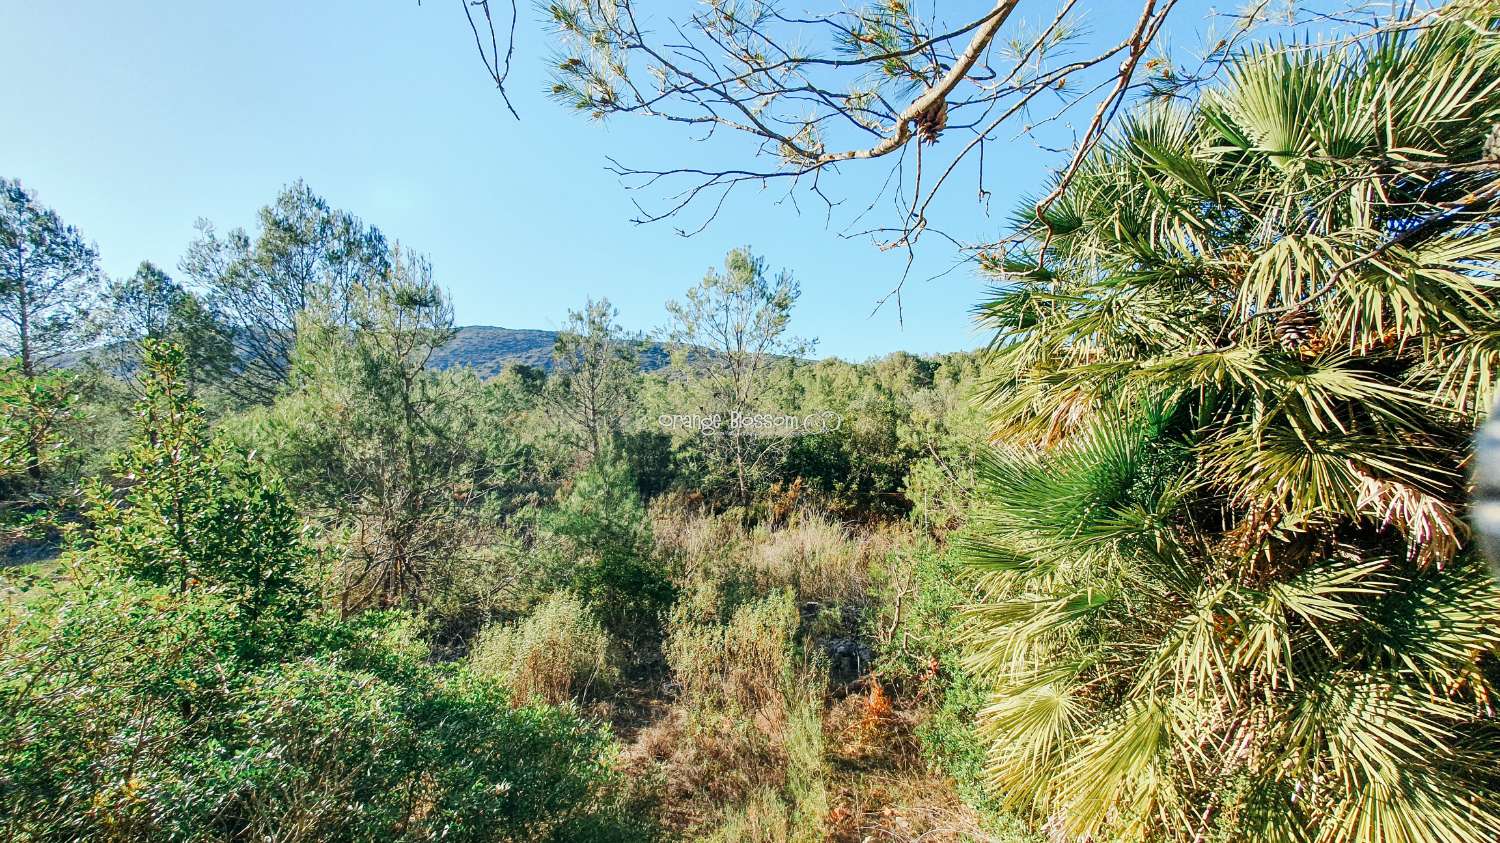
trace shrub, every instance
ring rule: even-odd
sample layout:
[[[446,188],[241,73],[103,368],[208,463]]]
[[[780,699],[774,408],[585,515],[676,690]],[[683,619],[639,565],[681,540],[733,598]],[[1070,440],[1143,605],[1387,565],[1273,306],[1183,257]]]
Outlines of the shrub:
[[[712,809],[719,827],[710,840],[812,841],[825,839],[823,829],[830,810],[821,715],[824,694],[823,665],[801,663],[794,642],[799,617],[790,591],[784,589],[738,606],[725,621],[697,616],[686,601],[673,610],[665,649],[681,694],[671,726],[676,732],[670,768],[691,786],[683,795]]]
[[[747,595],[758,595],[781,588],[791,588],[798,599],[831,605],[863,603],[868,597],[870,563],[884,555],[891,536],[880,529],[855,537],[844,525],[812,510],[797,511],[783,527],[762,524],[749,530],[727,517],[707,515],[685,516],[658,508],[653,512],[660,556],[671,561],[690,590],[718,593],[730,611]],[[695,597],[701,612],[713,614],[713,609],[699,597]]]
[[[785,689],[784,719],[773,724],[763,716],[753,721],[724,712],[701,713],[687,722],[678,738],[684,745],[672,760],[679,773],[688,777],[692,789],[690,796],[712,810],[711,831],[704,839],[716,841],[821,841],[827,839],[826,826],[830,814],[828,776],[825,761],[821,686],[805,677]]]
[[[113,473],[126,486],[118,491],[95,481],[86,492],[84,516],[93,524],[81,543],[95,567],[181,591],[204,586],[216,588],[243,608],[243,622],[263,624],[254,647],[270,647],[271,628],[295,621],[311,606],[312,596],[307,581],[312,552],[303,540],[300,519],[277,483],[210,433],[202,408],[186,391],[183,352],[176,346],[149,340],[144,343],[143,397],[136,408],[138,425],[127,450],[114,461]]]
[[[652,634],[659,628],[659,616],[671,605],[676,592],[664,569],[654,561],[651,525],[626,462],[615,453],[604,452],[579,474],[561,505],[544,520],[548,530],[567,541],[576,556],[568,587],[595,608],[609,630],[634,641]]]
[[[479,636],[469,656],[470,665],[478,673],[496,678],[509,688],[516,703],[534,700],[557,704],[605,690],[617,677],[617,670],[611,660],[611,643],[608,635],[580,599],[566,591],[549,595],[528,617],[515,623],[488,627]]]
[[[70,575],[9,606],[0,631],[0,806],[9,836],[35,841],[196,839],[361,840],[618,840],[645,837],[649,829],[623,804],[610,735],[561,709],[532,705],[514,709],[502,684],[462,668],[433,666],[401,613],[370,613],[339,623],[316,614],[297,570],[306,558],[290,510],[274,485],[260,484],[203,432],[194,404],[182,398],[173,350],[147,345],[148,377],[140,436],[121,464],[132,485],[116,498],[99,486],[90,496],[95,526],[70,554]]]
[[[961,800],[975,810],[986,827],[997,833],[1016,834],[1017,816],[1004,812],[985,784],[986,745],[974,724],[987,698],[987,688],[963,663],[961,609],[976,598],[975,576],[945,550],[928,545],[909,553],[893,554],[877,578],[878,601],[871,618],[880,655],[874,669],[884,680],[922,702],[922,717],[915,730],[922,758],[930,768],[950,777]]]
[[[705,513],[674,497],[663,497],[654,501],[650,512],[657,556],[687,580],[705,569],[719,569],[748,552],[748,537],[741,526],[726,518]]]
[[[79,585],[64,585],[30,602],[0,643],[0,809],[13,831],[30,840],[242,839],[325,840],[409,839],[522,840],[623,839],[641,830],[620,812],[609,735],[558,709],[533,706],[514,711],[499,683],[465,671],[430,666],[391,625],[399,616],[370,614],[356,624],[306,625],[282,661],[242,661],[245,606],[215,588],[181,591],[133,580],[92,578],[80,570]]]
[[[842,525],[825,516],[811,512],[801,512],[782,529],[758,528],[752,538],[754,542],[749,562],[764,585],[793,587],[799,599],[834,604],[863,602],[868,589],[867,564],[860,543],[852,538]]]
[[[962,524],[964,514],[971,504],[974,480],[971,461],[944,461],[927,456],[912,463],[904,482],[904,492],[912,502],[911,521],[940,536],[947,534]]]
[[[608,450],[579,472],[547,525],[555,533],[571,540],[580,553],[602,559],[649,557],[652,546],[651,525],[625,458]]]
[[[684,605],[673,611],[665,647],[668,661],[685,698],[698,709],[726,708],[732,711],[752,713],[785,708],[783,690],[792,677],[794,636],[800,619],[792,591],[783,589],[737,608],[727,623],[697,620]]]
[[[829,815],[829,798],[824,757],[825,741],[822,725],[822,688],[804,679],[789,690],[787,723],[783,740],[787,764],[786,794],[792,808],[793,840],[819,841],[825,838],[821,831]]]
[[[79,449],[69,435],[78,415],[79,377],[66,371],[46,372],[28,377],[15,362],[0,362],[0,501],[13,502],[48,493],[46,488],[59,467],[73,461]]]
[[[767,786],[755,790],[743,804],[728,810],[711,833],[703,838],[704,843],[790,843],[794,838],[794,823],[793,812],[776,788]]]
[[[460,625],[472,619],[446,615],[455,609],[440,591],[451,582],[455,562],[481,552],[492,523],[492,507],[519,480],[513,472],[521,458],[491,391],[465,366],[437,372],[429,358],[452,336],[451,310],[424,259],[393,248],[384,275],[354,286],[347,300],[331,310],[327,302],[311,306],[298,316],[290,386],[271,406],[242,417],[232,426],[247,445],[264,453],[307,513],[338,538],[340,602],[342,610],[422,606],[438,621]]]

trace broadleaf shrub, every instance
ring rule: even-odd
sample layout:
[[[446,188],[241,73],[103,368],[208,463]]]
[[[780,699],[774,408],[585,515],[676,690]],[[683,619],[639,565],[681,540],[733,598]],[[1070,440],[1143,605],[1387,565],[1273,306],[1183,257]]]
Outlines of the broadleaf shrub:
[[[514,705],[503,683],[459,665],[435,665],[413,633],[415,618],[393,610],[333,619],[312,605],[300,567],[311,560],[278,487],[241,473],[244,463],[205,433],[198,409],[180,390],[180,351],[147,345],[148,381],[136,442],[119,464],[127,486],[118,494],[98,485],[91,495],[92,530],[83,529],[69,555],[67,577],[33,588],[26,600],[9,603],[0,634],[0,811],[7,835],[36,841],[252,839],[304,840],[615,841],[650,837],[650,814],[630,802],[614,760],[615,745],[607,730],[559,707]]]

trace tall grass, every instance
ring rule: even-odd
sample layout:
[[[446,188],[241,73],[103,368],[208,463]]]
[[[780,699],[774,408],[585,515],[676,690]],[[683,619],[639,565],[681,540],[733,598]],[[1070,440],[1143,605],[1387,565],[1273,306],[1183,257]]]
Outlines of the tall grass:
[[[711,833],[702,838],[702,843],[791,843],[794,839],[792,810],[776,788],[767,786],[755,790],[743,805],[732,808],[725,813]]]
[[[829,809],[822,716],[824,689],[820,667],[800,657],[797,636],[801,620],[795,593],[785,586],[735,606],[724,598],[724,589],[710,583],[680,602],[670,618],[665,650],[679,694],[671,765],[686,777],[713,781],[717,798],[702,806],[716,816],[713,840],[786,841],[820,841]]]
[[[858,728],[871,714],[868,704],[849,705],[832,703],[822,646],[830,640],[867,636],[888,658],[931,613],[926,593],[930,584],[910,571],[915,556],[934,552],[908,525],[853,529],[826,515],[805,510],[791,513],[782,523],[746,527],[735,518],[659,505],[652,512],[656,546],[675,575],[679,598],[668,618],[664,652],[676,693],[670,714],[642,733],[641,748],[665,772],[670,810],[685,839],[779,843],[830,840],[990,839],[982,819],[954,793],[953,784],[922,759],[912,722],[932,712],[905,707],[898,715],[885,697],[878,729]],[[910,677],[886,686],[899,693],[938,690],[916,676],[931,670],[921,635],[917,653],[904,654]],[[942,636],[942,629],[922,630],[924,636]]]
[[[537,700],[555,705],[604,691],[618,678],[618,669],[611,658],[612,648],[610,637],[582,601],[569,592],[558,592],[549,596],[527,617],[516,623],[490,626],[481,632],[469,656],[471,664],[477,672],[498,678],[510,689],[516,704]]]
[[[663,507],[653,511],[658,548],[689,583],[705,580],[761,594],[780,588],[792,588],[799,600],[830,604],[857,604],[866,601],[870,589],[869,566],[900,539],[897,532],[878,530],[853,534],[846,526],[824,514],[800,509],[778,527],[764,524],[748,529],[732,519],[708,514],[691,514]]]
[[[864,539],[854,539],[843,525],[821,514],[805,512],[793,518],[787,526],[777,530],[761,527],[755,531],[749,563],[762,583],[791,586],[803,600],[840,604],[862,602],[869,589]]]
[[[669,664],[685,699],[697,708],[724,709],[737,713],[764,713],[784,706],[782,691],[793,671],[793,639],[800,620],[793,593],[785,588],[737,608],[726,624],[697,618],[691,604],[680,604],[671,617],[665,650]]]
[[[790,698],[784,737],[787,766],[786,792],[792,808],[793,840],[818,840],[830,813],[825,756],[826,743],[822,723],[822,699],[821,688],[805,680],[796,683],[788,694]]]

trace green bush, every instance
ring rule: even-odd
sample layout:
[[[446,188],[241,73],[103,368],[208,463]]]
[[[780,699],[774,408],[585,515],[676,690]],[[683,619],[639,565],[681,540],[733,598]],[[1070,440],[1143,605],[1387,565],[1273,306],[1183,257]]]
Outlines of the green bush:
[[[811,362],[799,361],[777,372],[777,385],[766,398],[781,412],[834,415],[815,422],[816,428],[756,454],[749,500],[740,500],[721,438],[686,429],[673,429],[664,437],[657,419],[701,405],[703,384],[691,369],[670,377],[660,373],[647,376],[641,392],[638,425],[646,430],[629,443],[643,489],[653,493],[673,489],[691,493],[714,512],[743,506],[752,517],[776,521],[772,488],[797,483],[803,499],[841,520],[862,521],[902,516],[913,507],[906,480],[911,467],[922,461],[934,461],[962,482],[965,462],[983,438],[982,411],[968,404],[969,393],[980,377],[979,354],[957,353],[923,358],[899,352],[876,361],[856,364],[834,359]]]
[[[185,389],[183,352],[177,346],[148,340],[144,344],[143,396],[136,409],[138,425],[126,451],[115,459],[112,472],[122,489],[96,481],[86,490],[84,514],[92,526],[79,544],[91,558],[92,567],[119,576],[136,578],[181,592],[204,586],[218,589],[241,609],[244,622],[258,625],[257,647],[272,647],[272,627],[297,621],[313,601],[306,579],[313,554],[304,542],[299,517],[276,482],[228,448],[209,431],[202,409]]]
[[[592,606],[610,630],[627,639],[637,640],[658,630],[660,615],[674,602],[676,591],[663,568],[654,561],[650,521],[626,462],[616,454],[606,451],[577,476],[570,490],[557,509],[544,516],[545,529],[564,540],[575,557],[567,586]]]
[[[884,680],[925,702],[923,718],[915,729],[923,758],[929,766],[951,778],[961,799],[977,811],[986,828],[1009,839],[1018,836],[1019,820],[1002,809],[983,781],[987,748],[974,723],[987,698],[987,690],[963,662],[961,609],[975,598],[975,577],[949,553],[929,545],[911,553],[893,554],[877,578],[878,603],[871,620],[881,653],[874,669]]]
[[[32,602],[0,643],[0,814],[24,840],[244,839],[337,840],[393,839],[528,840],[627,839],[644,833],[617,802],[609,734],[553,707],[513,708],[501,683],[458,669],[433,667],[400,634],[399,615],[370,614],[351,624],[305,624],[278,660],[243,660],[246,607],[218,588],[175,589],[112,576],[93,581],[80,569],[78,585],[66,585]]]
[[[79,480],[104,469],[103,460],[124,442],[120,427],[129,405],[117,395],[122,385],[102,373],[52,369],[27,377],[15,363],[0,361],[0,550],[9,550],[4,543],[23,544],[21,556],[57,547],[61,526],[76,518]]]
[[[434,666],[402,613],[369,613],[338,622],[317,614],[298,567],[310,561],[285,498],[205,434],[197,407],[182,395],[178,351],[147,345],[149,375],[137,439],[118,467],[129,486],[117,495],[98,485],[89,497],[94,528],[79,535],[67,576],[8,605],[0,631],[0,806],[9,836],[41,841],[251,839],[308,840],[623,840],[649,836],[639,811],[624,804],[610,734],[562,709],[535,705],[515,709],[503,684],[460,667]]]
[[[67,372],[47,372],[28,378],[16,363],[4,362],[0,367],[0,499],[15,501],[44,491],[44,485],[60,464],[69,462],[77,452],[77,445],[65,435],[76,417],[79,394],[77,376]]]

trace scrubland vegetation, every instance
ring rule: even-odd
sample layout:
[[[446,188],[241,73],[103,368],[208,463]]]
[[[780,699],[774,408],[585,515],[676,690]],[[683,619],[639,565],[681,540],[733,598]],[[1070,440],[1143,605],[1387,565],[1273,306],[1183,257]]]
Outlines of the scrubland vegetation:
[[[558,340],[551,374],[517,366],[492,379],[427,364],[453,331],[451,312],[424,262],[397,247],[363,257],[362,282],[337,291],[323,281],[331,264],[304,280],[279,269],[296,250],[339,261],[380,234],[295,185],[271,205],[214,284],[268,287],[256,299],[308,299],[284,332],[228,321],[211,286],[201,296],[153,268],[113,287],[113,296],[164,321],[81,353],[74,365],[8,377],[6,624],[0,662],[5,698],[3,802],[9,831],[23,839],[165,838],[752,839],[862,839],[873,827],[979,829],[981,820],[923,757],[913,729],[926,700],[906,693],[939,681],[878,674],[875,654],[906,629],[916,561],[957,516],[983,429],[965,401],[980,372],[972,353],[925,359],[899,354],[865,365],[790,357],[808,344],[782,337],[798,290],[746,250],[734,251],[673,316],[684,338],[759,333],[754,345],[677,343],[674,365],[646,375],[637,361],[645,342],[620,330],[606,301],[587,303]],[[816,432],[745,439],[661,423],[665,415],[708,415],[726,402],[748,413],[786,408],[818,419]],[[78,254],[77,296],[88,297],[93,255]],[[241,363],[249,333],[265,366]]]
[[[7,546],[0,648],[0,833],[12,840],[1134,840],[1485,843],[1500,834],[1500,596],[1466,528],[1468,440],[1492,401],[1500,351],[1494,276],[1500,58],[1495,8],[1475,2],[1336,46],[1252,46],[1193,102],[1142,102],[1057,187],[1057,200],[1017,219],[1017,246],[980,257],[997,284],[975,311],[994,341],[981,352],[843,363],[788,332],[799,283],[744,247],[666,308],[657,346],[622,329],[607,300],[583,302],[557,341],[549,371],[518,364],[492,377],[430,363],[454,332],[452,311],[426,260],[296,183],[271,202],[251,231],[202,230],[175,278],[147,263],[131,278],[105,284],[90,246],[17,183],[6,183],[2,214],[6,372],[0,380],[0,471]],[[802,427],[735,428],[757,414],[794,415]],[[642,367],[647,348],[672,362]]]

